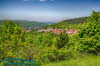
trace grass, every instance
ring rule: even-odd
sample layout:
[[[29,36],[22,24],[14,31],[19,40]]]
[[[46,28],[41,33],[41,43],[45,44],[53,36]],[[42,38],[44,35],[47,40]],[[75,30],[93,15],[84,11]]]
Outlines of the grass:
[[[46,64],[41,65],[43,66],[100,66],[100,56],[87,56],[83,58],[72,59],[68,61],[63,61],[57,62],[53,62]]]

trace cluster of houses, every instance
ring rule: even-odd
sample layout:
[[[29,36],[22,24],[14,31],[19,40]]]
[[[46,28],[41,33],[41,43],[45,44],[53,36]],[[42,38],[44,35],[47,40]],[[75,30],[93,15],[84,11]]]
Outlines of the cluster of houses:
[[[64,32],[70,34],[74,34],[78,32],[78,30],[74,29],[60,29],[62,28],[56,29],[58,28],[54,29],[50,28],[46,29],[42,28],[40,30],[39,28],[37,32],[51,32],[55,34],[59,34]]]
[[[31,32],[33,30],[25,30],[25,32]]]
[[[78,33],[78,30],[74,29],[69,29],[57,28],[53,29],[53,28],[44,29],[46,28],[41,28],[36,31],[38,32],[51,32],[55,34],[60,34],[65,32],[66,33],[70,34],[74,34]],[[25,32],[31,32],[33,30],[25,30]]]

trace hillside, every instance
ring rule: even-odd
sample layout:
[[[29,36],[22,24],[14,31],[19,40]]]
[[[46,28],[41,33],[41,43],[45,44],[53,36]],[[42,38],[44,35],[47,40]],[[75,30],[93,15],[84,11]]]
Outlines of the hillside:
[[[88,17],[79,17],[81,18],[77,18],[66,20],[62,21],[51,25],[46,26],[46,28],[77,28],[77,25],[84,22]],[[73,26],[72,27],[72,25],[73,25]]]
[[[27,29],[35,29],[39,28],[44,27],[47,25],[48,25],[48,24],[40,22],[32,21],[19,20],[14,20],[12,21],[19,25],[26,28]],[[0,26],[4,21],[5,20],[0,20]]]

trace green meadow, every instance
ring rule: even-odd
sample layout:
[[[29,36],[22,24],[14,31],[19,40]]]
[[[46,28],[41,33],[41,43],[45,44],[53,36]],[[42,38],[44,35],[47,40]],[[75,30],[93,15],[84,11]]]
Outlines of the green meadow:
[[[100,66],[100,56],[86,56],[82,58],[73,59],[65,61],[53,62],[46,64],[41,65],[44,66]]]

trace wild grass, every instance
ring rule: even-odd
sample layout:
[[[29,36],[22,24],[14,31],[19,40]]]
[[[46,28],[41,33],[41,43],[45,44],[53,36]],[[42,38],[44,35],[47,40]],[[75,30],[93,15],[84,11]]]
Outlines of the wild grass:
[[[68,61],[65,61],[53,62],[46,64],[41,65],[44,66],[100,66],[100,56],[86,56],[82,58],[72,59]]]

